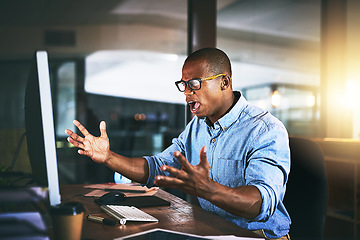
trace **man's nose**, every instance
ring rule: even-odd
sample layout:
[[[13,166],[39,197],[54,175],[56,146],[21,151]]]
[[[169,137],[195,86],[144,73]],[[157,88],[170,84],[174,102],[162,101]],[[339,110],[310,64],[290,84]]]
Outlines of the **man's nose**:
[[[189,86],[187,83],[185,87],[184,95],[192,95],[194,92]]]

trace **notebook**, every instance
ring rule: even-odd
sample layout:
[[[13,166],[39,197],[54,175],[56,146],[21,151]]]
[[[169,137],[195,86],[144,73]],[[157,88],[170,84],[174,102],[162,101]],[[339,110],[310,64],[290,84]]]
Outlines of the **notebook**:
[[[171,205],[170,204],[170,202],[155,196],[142,196],[140,197],[126,197],[124,200],[116,202],[112,202],[111,205],[112,205],[133,206],[138,208],[147,207],[167,206]],[[97,204],[102,205],[102,204],[97,201],[97,199],[94,200]]]

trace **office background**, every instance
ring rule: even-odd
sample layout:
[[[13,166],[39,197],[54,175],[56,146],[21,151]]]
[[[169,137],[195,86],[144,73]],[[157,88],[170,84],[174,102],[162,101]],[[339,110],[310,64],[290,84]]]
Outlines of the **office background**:
[[[189,51],[189,22],[188,0],[115,0],[29,1],[15,0],[0,2],[0,150],[2,154],[0,167],[3,172],[11,163],[24,131],[24,94],[28,71],[35,49],[46,49],[49,54],[57,141],[60,180],[62,184],[106,182],[113,180],[113,172],[76,154],[76,150],[67,144],[64,132],[66,128],[74,129],[72,119],[78,119],[94,134],[98,134],[99,120],[107,121],[112,150],[127,156],[137,156],[153,154],[162,150],[182,131],[188,118],[183,95],[178,92],[173,82],[181,78],[182,64]],[[360,59],[359,0],[217,0],[215,12],[210,11],[206,18],[216,21],[216,26],[206,25],[202,27],[215,34],[214,42],[229,55],[233,65],[233,85],[235,90],[240,90],[249,101],[271,112],[283,122],[291,135],[315,138],[336,138],[358,140],[360,136]],[[14,170],[30,172],[25,141],[14,166]]]

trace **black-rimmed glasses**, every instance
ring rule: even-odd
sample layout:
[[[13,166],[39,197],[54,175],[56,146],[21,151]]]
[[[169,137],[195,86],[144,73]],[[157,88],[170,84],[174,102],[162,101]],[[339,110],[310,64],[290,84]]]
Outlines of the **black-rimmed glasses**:
[[[179,80],[181,81],[176,81],[175,84],[180,92],[184,92],[185,91],[187,84],[191,90],[196,91],[194,90],[199,90],[201,87],[201,83],[202,81],[206,81],[215,79],[220,76],[226,76],[226,74],[220,74],[216,75],[200,79],[192,79],[187,81]]]

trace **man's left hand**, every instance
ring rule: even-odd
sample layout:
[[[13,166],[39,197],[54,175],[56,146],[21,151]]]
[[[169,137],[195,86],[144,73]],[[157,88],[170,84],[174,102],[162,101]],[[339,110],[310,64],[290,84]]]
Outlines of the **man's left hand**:
[[[200,197],[204,197],[211,189],[211,184],[213,181],[209,176],[209,172],[210,166],[207,160],[206,153],[206,147],[204,146],[200,151],[200,163],[195,166],[191,165],[183,155],[179,151],[174,152],[174,155],[178,160],[182,166],[182,170],[165,165],[161,166],[161,170],[169,172],[173,176],[164,176],[160,175],[155,177],[154,183],[159,186],[163,187],[172,188],[178,188],[182,190],[186,193],[192,195]]]

